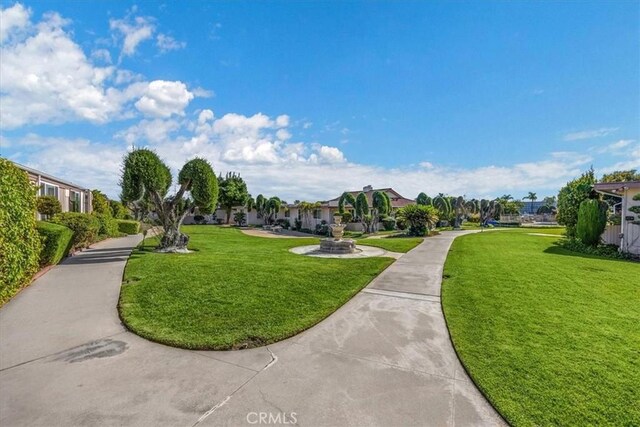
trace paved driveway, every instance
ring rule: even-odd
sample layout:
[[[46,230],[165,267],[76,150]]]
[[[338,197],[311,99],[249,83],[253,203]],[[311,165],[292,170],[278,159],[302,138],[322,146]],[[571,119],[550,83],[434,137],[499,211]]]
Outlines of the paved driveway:
[[[394,263],[360,293],[322,323],[291,339],[262,348],[231,352],[187,351],[149,342],[125,330],[118,318],[116,308],[123,268],[131,248],[140,240],[137,236],[108,240],[52,269],[0,310],[0,426],[65,426],[96,425],[161,426],[298,424],[302,426],[425,425],[500,425],[504,423],[476,389],[458,362],[447,334],[439,300],[442,266],[454,234],[446,233],[429,239]]]

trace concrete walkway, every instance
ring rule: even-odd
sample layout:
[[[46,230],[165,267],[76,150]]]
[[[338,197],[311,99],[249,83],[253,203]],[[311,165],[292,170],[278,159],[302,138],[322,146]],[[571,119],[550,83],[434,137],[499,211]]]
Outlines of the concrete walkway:
[[[303,426],[426,425],[502,425],[502,421],[469,380],[456,357],[448,337],[439,301],[442,266],[454,232],[430,238],[394,263],[359,294],[319,325],[289,340],[265,347],[235,352],[186,351],[152,343],[126,331],[118,319],[116,309],[122,272],[131,248],[140,237],[130,237],[106,241],[52,269],[0,310],[0,426],[69,426],[94,425],[159,426],[294,424]]]

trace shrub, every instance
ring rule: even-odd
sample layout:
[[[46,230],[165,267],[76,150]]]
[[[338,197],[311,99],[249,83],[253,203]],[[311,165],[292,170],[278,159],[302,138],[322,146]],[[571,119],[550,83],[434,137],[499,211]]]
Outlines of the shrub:
[[[581,203],[589,198],[592,190],[592,187],[595,182],[595,178],[593,169],[591,169],[569,183],[561,189],[558,195],[557,216],[557,220],[560,225],[566,225],[567,237],[575,237],[576,233],[576,227],[578,220],[578,212]]]
[[[71,212],[66,212],[54,216],[52,222],[66,226],[72,230],[74,234],[72,247],[75,249],[84,248],[89,246],[97,240],[100,228],[100,223],[98,219],[95,215],[91,214]]]
[[[133,235],[138,233],[140,229],[140,224],[138,221],[130,220],[116,220],[118,231],[125,234],[129,235]]]
[[[392,217],[383,217],[382,222],[383,226],[386,231],[390,231],[394,230],[396,226],[396,222],[394,218]]]
[[[37,230],[41,237],[43,242],[43,247],[40,253],[40,267],[44,267],[48,265],[56,265],[68,254],[71,249],[73,241],[73,231],[65,226],[48,222],[37,221]]]
[[[129,213],[126,207],[120,202],[112,200],[109,200],[109,205],[112,217],[116,219],[127,219],[128,215],[130,217]]]
[[[396,218],[408,227],[408,234],[414,236],[425,236],[429,230],[434,227],[438,220],[438,211],[434,206],[416,205],[408,205],[398,210]]]
[[[607,219],[606,210],[606,204],[594,199],[590,199],[584,201],[580,204],[576,229],[576,235],[581,242],[590,246],[596,246],[600,241],[600,237],[606,226]]]
[[[246,213],[242,211],[239,211],[235,213],[234,212],[233,219],[236,224],[236,225],[241,226],[246,222]]]
[[[205,221],[205,217],[202,215],[195,215],[194,218],[194,222],[197,224],[203,224]]]
[[[36,188],[30,182],[26,173],[18,168],[10,161],[0,158],[0,300],[0,304],[6,303],[22,286],[28,283],[38,269],[41,240],[36,230]]]
[[[330,236],[330,229],[326,221],[322,220],[321,224],[316,224],[314,233],[318,235],[329,236]]]
[[[575,252],[583,253],[583,254],[599,256],[615,259],[632,259],[633,255],[619,251],[619,247],[616,245],[600,245],[592,246],[584,244],[583,242],[575,238],[568,238],[560,242],[559,245],[565,249]]]
[[[98,190],[94,189],[92,192],[92,211],[95,213],[106,214],[111,216],[111,209],[109,201],[107,197],[103,193]]]
[[[285,229],[289,229],[291,226],[289,219],[279,219],[276,221],[276,225],[278,225]]]
[[[114,237],[118,236],[118,224],[114,218],[107,214],[93,213],[98,221],[99,225],[98,236]]]
[[[54,216],[62,211],[60,202],[56,197],[52,196],[39,196],[37,199],[37,210],[40,214],[44,215],[49,218]]]
[[[468,222],[478,224],[480,223],[480,215],[477,213],[473,213],[469,215],[468,214],[467,220]]]
[[[296,218],[294,221],[294,229],[298,231],[301,231],[302,227],[302,221],[300,219]]]
[[[342,222],[343,224],[347,224],[353,221],[353,215],[349,212],[344,212],[342,215]]]

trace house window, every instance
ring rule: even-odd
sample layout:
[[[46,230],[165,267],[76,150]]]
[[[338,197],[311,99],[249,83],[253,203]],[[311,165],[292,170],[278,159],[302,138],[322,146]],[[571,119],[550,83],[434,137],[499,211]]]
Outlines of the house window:
[[[56,198],[56,199],[60,198],[58,196],[59,190],[58,186],[53,185],[48,183],[42,182],[41,184],[40,191],[40,195],[43,196],[52,196]]]
[[[69,211],[72,212],[80,212],[81,210],[81,202],[80,193],[76,191],[70,190],[69,203]]]
[[[284,217],[286,218],[290,218],[291,214],[290,216],[290,211],[289,209],[285,209],[284,213]]]
[[[316,219],[320,219],[321,217],[321,209],[315,209],[313,212],[313,218]]]

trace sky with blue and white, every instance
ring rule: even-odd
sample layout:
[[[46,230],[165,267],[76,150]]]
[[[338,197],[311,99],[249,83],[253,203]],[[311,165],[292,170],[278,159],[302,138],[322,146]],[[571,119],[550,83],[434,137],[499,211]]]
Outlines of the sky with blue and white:
[[[394,188],[409,198],[421,192],[482,197],[509,193],[519,198],[534,190],[539,196],[554,195],[563,184],[593,165],[598,175],[618,169],[640,168],[640,1],[540,2],[536,1],[346,2],[283,1],[273,2],[106,2],[55,1],[15,3],[3,1],[0,19],[0,151],[4,157],[117,197],[121,158],[132,147],[151,147],[177,172],[185,161],[198,155],[209,160],[217,173],[240,172],[253,194],[277,195],[286,200],[323,200],[366,185]]]

